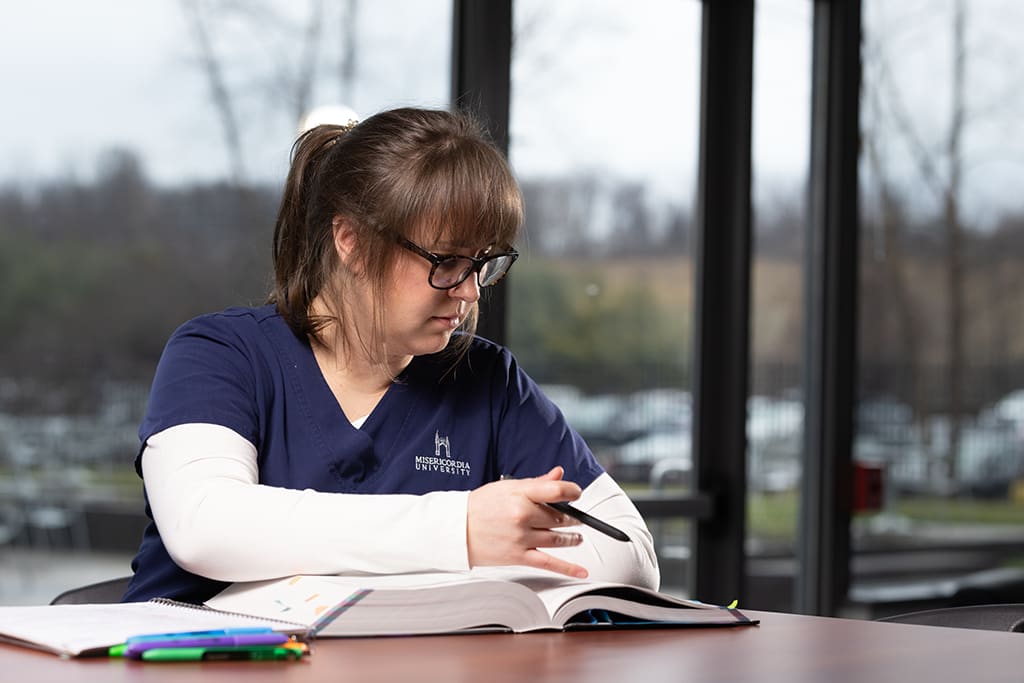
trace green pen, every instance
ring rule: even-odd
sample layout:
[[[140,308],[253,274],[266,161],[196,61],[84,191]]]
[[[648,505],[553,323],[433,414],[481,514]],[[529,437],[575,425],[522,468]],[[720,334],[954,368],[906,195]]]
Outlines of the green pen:
[[[127,644],[120,644],[108,648],[108,653],[107,653],[109,657],[122,657],[124,654],[124,652],[127,648]]]
[[[270,645],[263,646],[254,645],[242,647],[202,647],[156,648],[144,651],[141,655],[142,661],[228,661],[251,660],[278,660],[299,659],[303,653],[300,649]]]

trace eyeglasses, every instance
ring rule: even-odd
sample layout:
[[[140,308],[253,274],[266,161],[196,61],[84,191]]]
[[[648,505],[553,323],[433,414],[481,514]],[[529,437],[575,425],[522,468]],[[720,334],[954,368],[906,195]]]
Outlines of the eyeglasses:
[[[432,265],[429,276],[429,283],[434,289],[447,290],[457,287],[473,273],[477,273],[477,284],[482,288],[496,284],[508,271],[520,254],[513,249],[507,252],[476,257],[433,253],[401,236],[396,236],[397,243],[406,249],[428,260]]]

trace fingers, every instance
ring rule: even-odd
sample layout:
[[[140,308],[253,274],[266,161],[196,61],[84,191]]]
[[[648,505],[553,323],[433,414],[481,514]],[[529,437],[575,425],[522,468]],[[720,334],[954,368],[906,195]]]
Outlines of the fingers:
[[[561,574],[575,578],[584,579],[588,577],[588,571],[583,567],[560,559],[538,550],[534,549],[526,552],[524,556],[524,565]]]
[[[536,479],[555,480],[561,480],[564,475],[564,468],[561,466],[555,466],[548,472],[536,478]]]
[[[543,569],[574,577],[584,577],[588,574],[583,567],[558,559],[538,549],[576,546],[583,542],[583,535],[566,528],[580,524],[577,520],[542,503],[573,500],[579,496],[579,487],[574,483],[561,480],[562,468],[555,468],[543,476],[531,479],[498,481],[470,492],[467,507],[467,548],[470,565],[524,565]]]
[[[536,478],[516,481],[520,487],[520,491],[531,501],[535,503],[543,503],[573,501],[579,498],[582,492],[581,488],[573,482],[561,480],[561,473],[555,478],[551,478],[554,470],[547,474]],[[558,471],[562,468],[554,468]]]
[[[561,528],[582,525],[582,522],[576,518],[558,511],[553,508],[545,506],[540,506],[541,509],[547,513],[547,522],[539,525],[534,526],[538,528]]]
[[[557,547],[566,547],[579,545],[583,542],[583,538],[581,534],[576,532],[566,532],[547,529],[536,529],[524,535],[523,540],[523,544],[527,549]]]
[[[583,541],[582,535],[578,533],[543,530],[538,529],[529,534],[528,539],[524,539],[526,547],[517,560],[511,563],[542,569],[577,578],[586,578],[589,574],[584,567],[559,559],[539,549],[544,548],[564,547],[580,545]]]
[[[581,489],[576,483],[561,480],[564,472],[563,467],[557,466],[543,475],[529,479],[513,480],[505,480],[504,484],[521,496],[524,503],[529,502],[528,507],[520,510],[523,516],[518,519],[519,523],[527,528],[542,529],[575,526],[582,524],[577,519],[544,504],[549,503],[577,500],[581,494]]]

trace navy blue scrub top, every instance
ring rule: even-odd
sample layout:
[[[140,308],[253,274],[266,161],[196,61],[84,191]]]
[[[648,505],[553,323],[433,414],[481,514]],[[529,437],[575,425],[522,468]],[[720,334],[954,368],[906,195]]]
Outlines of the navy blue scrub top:
[[[140,429],[141,447],[134,464],[141,477],[141,454],[148,438],[170,427],[190,423],[217,424],[231,429],[256,446],[260,484],[303,490],[368,494],[421,494],[434,491],[474,489],[505,474],[520,477],[539,476],[557,464],[565,467],[565,477],[585,488],[603,472],[585,443],[505,348],[475,336],[469,351],[452,370],[453,356],[449,352],[416,357],[386,393],[359,430],[345,416],[319,369],[308,339],[295,335],[272,304],[257,308],[237,308],[199,317],[182,325],[169,340],[157,368],[146,413]],[[135,574],[123,600],[139,601],[161,596],[200,604],[228,585],[190,573],[177,566],[167,553],[147,503],[148,526],[132,566]]]

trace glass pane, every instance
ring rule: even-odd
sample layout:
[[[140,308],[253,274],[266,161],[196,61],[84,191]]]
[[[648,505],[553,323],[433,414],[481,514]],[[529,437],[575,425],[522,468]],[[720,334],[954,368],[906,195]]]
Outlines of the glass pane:
[[[788,611],[792,607],[803,429],[803,404],[801,398],[803,335],[803,265],[805,234],[805,202],[810,136],[810,76],[812,3],[787,0],[763,0],[756,3],[753,120],[753,230],[751,312],[751,395],[748,401],[748,608]]]
[[[1024,81],[1024,9],[1017,2],[994,0],[895,3],[867,0],[864,6],[861,187],[862,211],[860,372],[855,455],[864,478],[853,530],[855,579],[850,592],[851,611],[871,617],[951,604],[1019,601],[1024,578],[1024,414],[1021,410],[1024,369],[1024,196],[1019,192],[1024,153],[1021,86]],[[870,487],[872,475],[881,478],[881,489]]]
[[[652,0],[638,2],[521,0],[516,2],[510,156],[524,191],[528,216],[522,255],[509,282],[509,342],[524,368],[546,388],[612,475],[633,495],[685,494],[689,489],[692,256],[690,241],[697,155],[700,3]],[[683,592],[688,554],[686,520],[648,520],[657,536],[664,590]]]
[[[0,78],[7,94],[0,112],[0,570],[0,604],[47,602],[64,588],[128,573],[142,523],[141,485],[132,468],[139,421],[157,359],[171,330],[195,314],[262,301],[268,279],[272,226],[290,148],[301,115],[319,105],[344,104],[364,114],[405,103],[446,108],[449,95],[451,0],[220,3],[191,1],[151,3],[61,1],[7,4],[0,27]]]

